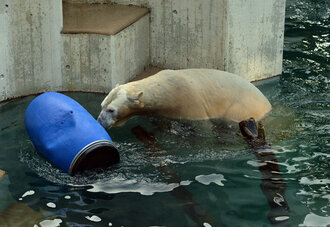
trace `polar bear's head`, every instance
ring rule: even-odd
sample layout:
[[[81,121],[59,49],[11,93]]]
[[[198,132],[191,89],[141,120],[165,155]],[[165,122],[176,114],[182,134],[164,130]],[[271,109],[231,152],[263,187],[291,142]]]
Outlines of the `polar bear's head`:
[[[118,126],[123,124],[131,117],[136,114],[137,110],[143,107],[141,100],[142,94],[143,96],[143,91],[134,91],[127,89],[125,85],[117,85],[106,97],[101,104],[101,108],[102,108],[101,112],[98,117],[97,121],[105,128],[109,128],[113,126]]]

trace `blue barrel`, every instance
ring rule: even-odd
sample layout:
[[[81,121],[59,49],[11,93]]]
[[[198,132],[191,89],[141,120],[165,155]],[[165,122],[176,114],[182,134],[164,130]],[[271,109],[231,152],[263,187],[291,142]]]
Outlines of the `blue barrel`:
[[[59,93],[53,92],[47,92],[35,98],[28,107],[25,113],[25,126],[31,140],[39,153],[60,169],[72,175],[85,170],[97,168],[106,168],[111,165],[119,162],[119,154],[110,137],[104,128],[78,103],[69,97]]]

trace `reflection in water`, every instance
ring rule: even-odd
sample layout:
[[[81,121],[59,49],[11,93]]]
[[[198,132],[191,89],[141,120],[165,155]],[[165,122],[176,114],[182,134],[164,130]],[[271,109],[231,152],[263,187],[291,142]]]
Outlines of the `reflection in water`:
[[[58,227],[62,225],[59,225],[63,222],[62,221],[61,219],[54,219],[52,220],[46,220],[42,221],[39,223],[41,227]]]
[[[200,205],[200,204],[193,200],[193,196],[181,183],[175,189],[170,192],[182,206],[187,215],[194,221],[196,225],[200,226],[204,223],[211,223],[215,222],[212,219]],[[139,140],[144,143],[146,149],[150,151],[150,157],[157,155],[157,151],[161,151],[164,150],[158,142],[153,133],[147,132],[142,126],[138,126],[134,128],[133,127],[132,131]],[[168,184],[172,184],[175,182],[181,181],[176,170],[165,165],[163,166],[157,166],[157,169],[164,174],[164,177]]]
[[[262,176],[261,180],[262,182],[260,186],[267,200],[270,207],[270,210],[267,216],[269,220],[272,224],[279,224],[282,226],[287,226],[290,215],[290,209],[286,198],[285,197],[285,193],[287,186],[283,178],[283,174],[280,172],[278,162],[270,146],[266,141],[265,128],[261,123],[256,124],[255,120],[252,118],[249,120],[240,122],[239,125],[241,131],[244,138],[254,154],[257,158],[258,162],[258,166]]]
[[[99,217],[95,215],[91,216],[86,216],[86,219],[93,222],[100,222],[102,219]]]
[[[207,185],[211,184],[209,183],[214,183],[220,186],[224,186],[223,181],[226,181],[223,175],[221,174],[211,174],[209,175],[199,175],[195,177],[195,180],[202,184]]]
[[[109,181],[103,181],[103,180],[93,184],[91,189],[88,189],[89,192],[103,192],[111,194],[114,194],[126,192],[136,192],[141,194],[142,195],[152,195],[157,192],[169,192],[178,187],[182,184],[178,183],[160,183],[148,182],[147,179],[142,179],[138,181],[137,179],[131,179],[129,180],[122,177],[119,177],[112,179]]]
[[[26,192],[21,196],[22,197],[18,199],[20,200],[23,200],[24,197],[34,195],[35,193],[35,191],[34,190],[30,190]]]
[[[320,216],[313,213],[311,213],[306,216],[304,222],[299,226],[315,226],[315,223],[317,223],[317,226],[329,226],[330,221],[330,217],[329,216],[323,217],[325,216]]]
[[[34,226],[34,224],[38,223],[44,219],[44,216],[42,212],[39,212],[32,209],[30,207],[23,203],[15,203],[0,212],[0,222],[1,224],[5,224],[5,226]]]

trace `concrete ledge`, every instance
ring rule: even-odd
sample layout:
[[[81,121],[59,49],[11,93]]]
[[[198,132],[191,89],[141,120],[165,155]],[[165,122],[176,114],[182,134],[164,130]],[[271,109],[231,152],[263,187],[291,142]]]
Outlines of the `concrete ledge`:
[[[135,6],[129,6],[117,4],[99,4],[77,3],[67,3],[63,2],[63,26],[62,33],[67,34],[77,34],[82,33],[95,34],[114,35],[121,31],[135,22],[144,16],[149,13],[149,9]]]
[[[70,91],[109,92],[117,83],[121,84],[127,82],[140,73],[150,64],[149,49],[149,17],[146,15],[130,26],[115,35],[109,36],[94,34],[62,34],[63,44],[62,67],[62,81],[63,89]]]

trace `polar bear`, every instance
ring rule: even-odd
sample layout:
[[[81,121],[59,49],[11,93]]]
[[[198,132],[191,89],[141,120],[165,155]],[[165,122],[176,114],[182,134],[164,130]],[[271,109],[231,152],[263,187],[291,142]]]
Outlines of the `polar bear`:
[[[135,115],[158,115],[176,119],[202,120],[207,119],[220,119],[238,122],[252,118],[259,120],[265,116],[271,109],[271,105],[267,99],[253,84],[239,76],[227,72],[211,69],[185,69],[181,70],[163,70],[147,78],[122,85],[117,85],[106,97],[101,104],[102,109],[97,121],[105,128],[109,128],[113,126],[118,126],[124,123],[130,118]]]

